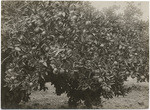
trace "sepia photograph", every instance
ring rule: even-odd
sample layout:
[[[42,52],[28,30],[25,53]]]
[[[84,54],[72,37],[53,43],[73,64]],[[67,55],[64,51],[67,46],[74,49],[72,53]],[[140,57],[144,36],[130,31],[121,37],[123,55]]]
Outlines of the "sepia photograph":
[[[1,109],[148,109],[149,107],[149,1],[70,1],[55,1],[41,0],[33,1],[31,0],[13,1],[2,0],[1,3]]]

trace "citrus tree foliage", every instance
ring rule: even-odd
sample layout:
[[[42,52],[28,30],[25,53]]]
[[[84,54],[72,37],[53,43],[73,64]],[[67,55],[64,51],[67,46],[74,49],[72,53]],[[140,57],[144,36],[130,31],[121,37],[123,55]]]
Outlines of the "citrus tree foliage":
[[[16,95],[11,95],[12,99],[8,98],[9,102],[15,100],[15,96],[20,97],[18,104],[21,100],[28,101],[30,93],[34,90],[46,90],[45,82],[50,82],[55,86],[57,95],[60,95],[65,92],[69,98],[69,106],[75,107],[82,99],[86,106],[90,107],[95,104],[101,103],[101,97],[107,98],[111,98],[116,95],[122,95],[124,96],[127,90],[124,86],[124,82],[130,74],[132,78],[137,77],[138,81],[143,81],[148,80],[148,22],[140,20],[136,11],[132,12],[133,8],[138,9],[133,5],[129,3],[129,7],[134,7],[130,9],[128,7],[123,14],[116,14],[114,7],[106,9],[101,12],[95,10],[88,2],[68,1],[53,1],[45,2],[37,1],[6,2],[2,2],[2,65],[5,64],[5,68],[2,72],[4,79],[4,87],[8,89],[8,96],[12,93]]]

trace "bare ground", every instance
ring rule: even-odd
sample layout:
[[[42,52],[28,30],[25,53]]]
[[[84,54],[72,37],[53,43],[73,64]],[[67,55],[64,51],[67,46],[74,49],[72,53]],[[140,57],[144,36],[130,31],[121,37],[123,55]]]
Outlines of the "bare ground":
[[[129,87],[129,86],[132,87],[132,91],[126,96],[122,97],[123,96],[115,97],[112,99],[108,99],[110,100],[103,99],[103,107],[97,107],[95,108],[110,109],[148,109],[149,107],[149,83],[147,82],[142,83],[138,83],[137,84],[136,79],[133,79],[129,78],[125,85]],[[21,108],[30,109],[46,109],[51,108],[55,109],[64,108],[68,108],[68,104],[67,103],[68,99],[66,95],[67,94],[62,94],[61,96],[57,96],[55,93],[55,88],[49,83],[46,84],[46,86],[50,89],[46,91],[37,91],[32,93],[31,96],[31,100],[27,103],[21,103]],[[81,106],[80,106],[79,108],[85,108]]]

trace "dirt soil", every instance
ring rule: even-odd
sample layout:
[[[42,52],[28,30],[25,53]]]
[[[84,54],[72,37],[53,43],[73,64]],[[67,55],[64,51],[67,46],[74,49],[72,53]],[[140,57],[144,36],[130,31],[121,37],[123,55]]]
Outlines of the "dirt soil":
[[[103,107],[100,106],[95,108],[110,109],[148,109],[149,107],[149,84],[148,82],[138,83],[137,84],[136,79],[132,79],[130,77],[126,83],[125,81],[125,85],[129,87],[132,87],[132,91],[126,96],[122,97],[124,96],[115,97],[112,99],[108,99],[110,100],[103,99]],[[31,94],[31,99],[29,102],[25,103],[21,103],[21,108],[28,109],[51,109],[49,108],[57,109],[61,109],[68,108],[68,104],[67,103],[68,99],[66,95],[67,94],[62,94],[61,96],[57,96],[55,93],[55,88],[49,83],[46,84],[46,86],[50,89],[46,91],[36,91]],[[84,108],[84,106],[80,106],[79,108]]]

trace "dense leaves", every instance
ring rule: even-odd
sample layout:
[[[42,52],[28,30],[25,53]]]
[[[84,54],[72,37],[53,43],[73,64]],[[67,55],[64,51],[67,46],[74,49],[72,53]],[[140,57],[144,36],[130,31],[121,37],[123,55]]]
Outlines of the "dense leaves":
[[[21,93],[26,92],[27,96],[34,90],[46,90],[45,82],[51,82],[56,88],[57,95],[60,95],[65,92],[69,98],[69,105],[75,108],[82,99],[87,107],[90,107],[98,102],[101,103],[101,97],[107,98],[111,98],[115,95],[122,95],[124,96],[127,90],[124,86],[124,82],[130,74],[132,78],[137,77],[139,81],[143,81],[148,80],[148,22],[142,21],[135,15],[140,14],[135,12],[131,14],[129,9],[125,10],[123,15],[115,13],[115,8],[106,9],[102,12],[97,11],[87,2],[70,1],[66,2],[62,1],[55,1],[43,2],[39,1],[33,2],[29,1],[13,2],[2,2],[2,53],[5,53],[9,48],[10,52],[5,59],[2,56],[2,66],[5,61],[7,64],[5,69],[2,74],[6,74],[4,80],[4,87],[8,87],[10,92],[16,92],[16,88]],[[11,57],[11,61],[7,63],[6,58],[7,59]],[[130,8],[131,6],[135,8],[132,4],[129,4]],[[20,101],[25,99],[21,98]]]

